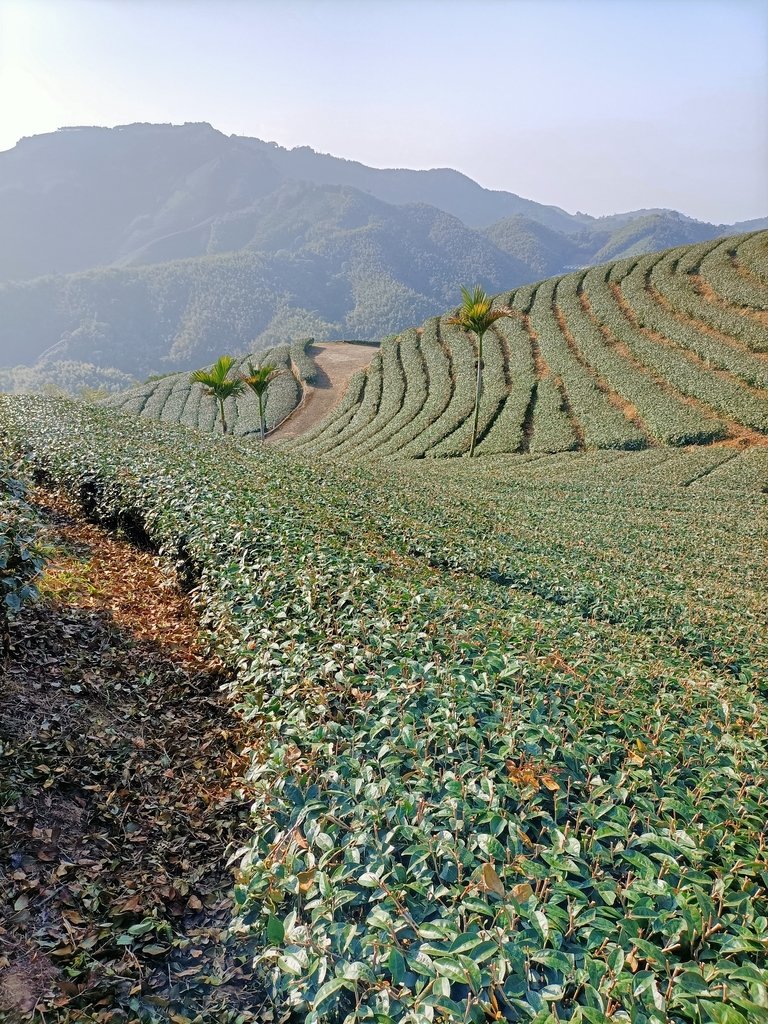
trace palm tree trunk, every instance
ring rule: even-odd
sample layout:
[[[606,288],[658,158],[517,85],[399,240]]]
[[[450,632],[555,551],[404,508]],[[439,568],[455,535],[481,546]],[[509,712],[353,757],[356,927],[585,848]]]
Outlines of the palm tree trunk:
[[[469,456],[471,459],[474,454],[478,426],[480,401],[482,389],[482,370],[483,366],[482,359],[482,335],[478,335],[478,352],[477,363],[476,392],[471,441]]]
[[[228,431],[227,430],[227,425],[225,416],[224,403],[224,399],[219,399],[220,406],[223,430],[223,434],[226,435]]]
[[[259,393],[258,398],[259,405],[260,423],[260,430],[262,444],[265,439],[265,423],[263,405],[263,395]]]

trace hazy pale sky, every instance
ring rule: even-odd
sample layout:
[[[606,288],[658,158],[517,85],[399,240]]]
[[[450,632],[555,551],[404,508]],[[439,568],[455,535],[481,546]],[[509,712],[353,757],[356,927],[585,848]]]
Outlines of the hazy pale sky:
[[[207,121],[222,131],[268,139],[288,147],[304,145],[375,166],[454,167],[486,186],[595,215],[644,207],[671,207],[704,220],[727,222],[768,215],[768,0],[0,0],[0,150],[12,147],[19,138],[74,124]]]

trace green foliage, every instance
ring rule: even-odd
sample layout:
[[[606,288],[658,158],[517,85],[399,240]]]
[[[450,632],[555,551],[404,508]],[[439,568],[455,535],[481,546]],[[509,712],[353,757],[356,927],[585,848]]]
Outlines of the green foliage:
[[[298,373],[299,380],[305,383],[311,383],[316,379],[317,369],[314,360],[309,354],[307,350],[314,344],[314,338],[305,338],[291,342],[290,348],[291,360]]]
[[[196,577],[198,607],[224,661],[237,672],[234,693],[254,732],[252,836],[236,854],[238,929],[270,976],[280,1001],[305,1021],[463,1022],[485,1018],[691,1024],[761,1019],[768,986],[764,830],[768,761],[768,709],[762,684],[768,657],[761,628],[766,452],[721,450],[569,453],[546,457],[331,466],[229,443],[226,461],[214,440],[62,401],[0,401],[0,428],[42,470],[77,494],[87,482],[94,512],[109,521],[130,511],[164,553]]]
[[[498,320],[511,315],[511,311],[507,308],[493,307],[494,300],[478,285],[471,291],[461,286],[462,303],[456,314],[448,318],[446,322],[460,327],[466,331],[474,334],[478,341],[479,347],[486,331]]]
[[[229,376],[237,360],[227,354],[220,357],[210,369],[204,369],[196,371],[191,374],[191,381],[202,385],[205,392],[216,399],[220,406],[223,433],[227,434],[227,424],[225,414],[225,400],[234,398],[243,391],[245,384],[242,378]]]
[[[348,457],[446,457],[472,452],[476,440],[478,456],[577,449],[641,449],[649,446],[707,444],[750,431],[768,433],[765,393],[768,378],[762,356],[768,295],[761,273],[768,281],[768,232],[736,239],[704,243],[638,259],[634,258],[522,287],[492,300],[479,289],[463,292],[464,306],[453,315],[426,321],[415,353],[411,332],[385,340],[383,365],[374,360],[369,370],[370,386],[363,390],[357,407],[342,424],[334,414],[312,434],[313,452]],[[719,287],[732,277],[748,284],[751,307],[730,308],[726,299],[705,292],[704,265],[709,275],[720,266]],[[467,336],[483,330],[473,349]],[[480,378],[480,359],[487,364]]]
[[[168,423],[179,423],[208,433],[215,432],[218,413],[216,398],[206,393],[204,385],[194,382],[189,372],[156,377],[133,389],[107,398],[102,404],[124,412]],[[290,352],[287,344],[256,354],[234,360],[230,370],[230,377],[242,376],[248,365],[258,359],[275,367],[276,372],[267,391],[264,406],[265,429],[272,429],[293,411],[300,397],[299,385],[290,370]],[[247,436],[260,432],[261,420],[258,403],[254,401],[249,390],[245,388],[236,395],[225,399],[224,406],[228,426],[235,435]]]
[[[263,443],[265,437],[265,426],[264,401],[270,384],[281,371],[273,364],[265,363],[257,368],[249,360],[246,374],[242,374],[240,378],[245,386],[255,395],[258,403],[259,412],[260,435]]]
[[[27,500],[27,486],[17,474],[16,468],[4,458],[0,458],[0,638],[4,655],[8,655],[10,639],[10,625],[13,618],[23,605],[37,597],[36,579],[41,572],[45,561],[40,536],[40,526],[38,518]]]
[[[669,445],[679,445],[705,443],[722,438],[725,432],[721,423],[714,417],[692,407],[671,395],[662,382],[655,381],[642,366],[628,358],[611,343],[612,334],[604,334],[590,314],[593,302],[598,305],[606,287],[605,278],[596,276],[587,278],[579,274],[560,279],[553,300],[566,328],[572,336],[575,356],[588,365],[602,384],[631,407],[634,420],[632,436],[636,441],[636,448],[653,441]]]
[[[749,428],[768,434],[768,414],[764,398],[746,385],[744,380],[714,372],[718,367],[696,358],[696,354],[679,343],[678,323],[675,317],[670,317],[671,325],[661,338],[647,331],[642,320],[623,309],[610,285],[618,285],[623,293],[623,282],[627,274],[625,265],[619,264],[614,267],[591,271],[585,276],[585,286],[596,321],[611,332],[618,342],[626,346],[632,358],[644,366],[647,372],[671,384],[680,395],[702,403],[714,413],[724,415]],[[743,360],[755,361],[754,357],[744,353]],[[637,265],[644,269],[643,262]]]
[[[8,369],[0,369],[0,392],[14,394],[35,393],[64,394],[77,397],[98,391],[114,394],[135,385],[136,381],[132,375],[113,368],[100,367],[88,362],[78,362],[71,360],[59,360],[30,366],[18,366]]]

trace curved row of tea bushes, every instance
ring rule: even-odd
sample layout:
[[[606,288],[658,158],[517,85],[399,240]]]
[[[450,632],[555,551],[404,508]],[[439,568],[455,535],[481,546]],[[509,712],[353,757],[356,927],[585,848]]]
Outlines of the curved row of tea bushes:
[[[669,254],[657,260],[641,259],[633,272],[621,282],[621,287],[640,325],[663,334],[670,341],[693,352],[712,367],[730,371],[746,383],[759,387],[768,387],[768,365],[747,351],[735,347],[733,343],[718,336],[715,331],[743,342],[756,349],[768,346],[768,331],[760,338],[760,325],[736,313],[725,310],[696,294],[690,275],[681,265],[678,257]],[[656,293],[666,300],[665,306],[654,299]],[[674,308],[676,315],[670,315],[669,306]],[[704,331],[698,327],[699,322],[705,326]]]
[[[509,393],[509,383],[507,377],[505,354],[501,339],[497,333],[489,330],[484,337],[483,352],[483,381],[479,411],[477,436],[480,443],[491,428]],[[431,449],[429,454],[436,457],[447,457],[460,455],[468,449],[471,441],[472,416],[468,415],[453,431]],[[474,373],[471,394],[473,409],[475,384]]]
[[[610,267],[600,267],[586,272],[583,285],[596,321],[608,329],[613,336],[627,347],[634,359],[670,383],[681,393],[703,403],[710,409],[752,429],[768,433],[768,409],[765,402],[751,393],[732,379],[721,376],[689,358],[683,350],[650,337],[635,325],[619,304],[610,286],[613,279]]]
[[[704,443],[723,437],[726,433],[721,423],[676,399],[674,395],[658,385],[648,373],[610,345],[598,327],[585,312],[580,297],[583,290],[588,299],[592,294],[593,284],[586,286],[585,275],[575,274],[563,279],[558,284],[555,301],[583,359],[593,367],[610,388],[637,411],[645,431],[658,443],[673,445]]]
[[[768,233],[764,230],[740,240],[736,249],[736,258],[735,262],[741,272],[763,287],[768,288]],[[758,308],[765,308],[764,303]]]
[[[758,319],[742,315],[744,310],[730,308],[715,297],[715,301],[705,292],[706,280],[703,271],[704,267],[724,266],[732,277],[738,278],[731,260],[733,239],[725,239],[716,244],[711,243],[697,247],[693,247],[693,251],[683,250],[674,257],[666,256],[658,263],[659,281],[671,292],[670,300],[681,313],[723,335],[727,341],[734,341],[755,352],[765,351],[768,346],[768,327]]]
[[[533,428],[528,450],[532,453],[553,453],[572,450],[583,446],[582,440],[577,436],[565,405],[564,395],[557,383],[549,376],[538,380],[536,385],[535,402],[533,410]]]
[[[403,349],[418,345],[418,337],[415,330],[411,329],[398,338],[385,339],[380,347],[382,383],[386,385],[382,387],[380,399],[375,414],[366,424],[359,426],[350,442],[356,449],[365,450],[368,441],[373,440],[387,430],[391,422],[398,414],[403,404],[407,389],[407,384],[402,356]],[[347,443],[342,441],[335,446],[334,455],[343,455],[347,448]]]
[[[332,438],[343,430],[349,423],[356,412],[363,398],[367,385],[367,378],[365,370],[359,370],[351,377],[343,396],[330,415],[301,436],[301,442],[308,451],[322,436],[328,438]]]
[[[342,446],[347,439],[368,426],[377,414],[382,397],[384,381],[383,374],[383,356],[381,348],[373,357],[365,374],[364,386],[358,400],[342,418],[343,422],[336,422],[334,411],[320,426],[316,435],[307,441],[306,436],[298,439],[293,445],[304,451],[311,451],[316,454],[325,454],[337,445]]]
[[[435,450],[438,445],[464,424],[474,409],[476,370],[474,345],[466,334],[443,318],[440,323],[440,342],[448,352],[451,368],[452,386],[449,399],[442,413],[431,422],[422,433],[400,453],[404,456],[419,458]]]
[[[419,415],[426,401],[428,385],[419,334],[413,329],[401,335],[397,347],[404,384],[404,394],[393,415],[386,419],[378,431],[366,441],[355,445],[355,455],[375,452],[377,456],[386,454],[391,445],[396,451],[400,446],[400,434]]]
[[[317,367],[312,357],[307,351],[314,343],[314,337],[292,341],[290,347],[290,359],[296,371],[299,380],[304,383],[313,383],[317,374]]]
[[[439,318],[433,318],[425,323],[421,335],[418,352],[419,364],[414,363],[410,376],[415,379],[415,385],[411,385],[409,408],[402,417],[397,432],[376,449],[376,457],[383,457],[395,454],[401,455],[407,451],[409,443],[421,434],[444,410],[450,399],[452,388],[449,362],[439,337]]]
[[[642,434],[610,400],[606,393],[597,384],[594,373],[584,365],[570,349],[553,310],[554,295],[560,279],[553,279],[541,284],[537,290],[530,313],[530,324],[536,335],[541,353],[550,370],[563,384],[569,405],[580,425],[586,446],[604,448],[642,448],[648,443]]]
[[[768,362],[752,349],[761,346],[761,313],[768,319],[768,300],[758,301],[764,267],[768,267],[768,231],[753,235],[714,241],[620,261],[520,288],[494,300],[515,310],[512,318],[499,320],[484,338],[484,366],[476,451],[478,456],[585,449],[641,449],[647,446],[705,444],[752,432],[768,433]],[[426,321],[417,346],[411,333],[385,339],[383,363],[372,363],[369,382],[353,413],[333,414],[293,448],[343,458],[438,458],[465,455],[470,447],[476,367],[475,339],[449,323],[446,316]],[[752,316],[699,289],[699,274],[716,266],[752,289]],[[735,268],[739,252],[750,271]]]
[[[701,261],[700,272],[703,279],[716,295],[718,300],[737,315],[751,317],[765,311],[768,306],[768,282],[763,282],[749,271],[751,258],[754,252],[768,262],[768,241],[764,235],[747,236],[746,242],[728,238],[720,248],[707,256]],[[746,341],[755,351],[765,353],[768,349],[766,344],[761,345],[748,337]]]
[[[477,451],[479,455],[499,454],[518,451],[524,443],[524,429],[525,417],[531,403],[536,380],[531,342],[523,323],[517,317],[498,320],[491,330],[501,343],[505,366],[505,394],[498,396],[501,406],[496,417],[478,444]]]
[[[208,433],[222,430],[216,399],[206,394],[203,386],[192,382],[190,373],[181,372],[154,379],[128,391],[112,395],[102,403],[108,407],[149,419],[181,424]],[[301,394],[300,386],[291,369],[292,349],[287,345],[279,345],[265,352],[239,358],[233,366],[232,374],[247,372],[248,364],[262,365],[271,364],[281,371],[271,382],[267,394],[265,413],[267,429],[272,429],[289,415],[298,404]],[[224,409],[228,424],[236,435],[248,436],[260,434],[258,403],[249,390],[237,397],[226,400]],[[312,341],[308,339],[295,345],[295,351],[304,353],[301,373],[315,373],[314,361],[303,351]]]

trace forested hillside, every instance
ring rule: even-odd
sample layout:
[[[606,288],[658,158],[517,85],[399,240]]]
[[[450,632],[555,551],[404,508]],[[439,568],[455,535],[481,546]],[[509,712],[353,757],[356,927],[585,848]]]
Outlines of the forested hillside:
[[[114,129],[74,128],[22,140],[14,149],[0,154],[0,227],[4,240],[0,261],[0,363],[0,389],[13,391],[45,386],[115,388],[133,378],[199,366],[227,350],[247,352],[301,336],[379,338],[436,314],[451,302],[458,282],[476,282],[492,293],[582,266],[727,234],[739,226],[703,224],[671,211],[645,211],[595,218],[532,202],[510,193],[489,191],[455,171],[380,170],[300,148],[289,150],[259,140],[225,136],[204,123],[179,126],[137,124]]]

